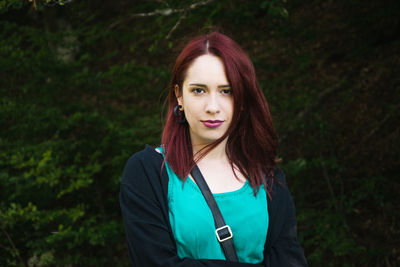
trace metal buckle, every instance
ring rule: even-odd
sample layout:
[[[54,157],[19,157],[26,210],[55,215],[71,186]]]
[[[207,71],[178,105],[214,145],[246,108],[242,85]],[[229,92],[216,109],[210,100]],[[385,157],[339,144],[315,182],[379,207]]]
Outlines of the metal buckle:
[[[232,238],[233,236],[231,229],[229,225],[225,225],[225,226],[219,228],[215,230],[216,235],[218,240],[220,243]],[[226,237],[221,239],[219,235],[219,231],[224,230],[224,229],[228,229],[228,231],[230,235]]]

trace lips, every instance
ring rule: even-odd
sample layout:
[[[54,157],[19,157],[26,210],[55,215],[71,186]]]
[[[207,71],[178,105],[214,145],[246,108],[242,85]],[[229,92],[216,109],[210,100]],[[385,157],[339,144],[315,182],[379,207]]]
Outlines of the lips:
[[[220,126],[222,124],[223,124],[224,121],[218,120],[204,120],[206,121],[201,121],[206,127],[211,128],[216,128]]]

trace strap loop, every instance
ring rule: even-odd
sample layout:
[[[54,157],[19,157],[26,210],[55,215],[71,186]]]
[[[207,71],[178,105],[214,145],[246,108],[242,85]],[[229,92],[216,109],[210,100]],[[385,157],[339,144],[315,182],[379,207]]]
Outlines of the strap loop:
[[[219,228],[215,230],[216,235],[218,240],[220,243],[232,238],[233,236],[231,229],[229,225],[225,225],[225,226]]]

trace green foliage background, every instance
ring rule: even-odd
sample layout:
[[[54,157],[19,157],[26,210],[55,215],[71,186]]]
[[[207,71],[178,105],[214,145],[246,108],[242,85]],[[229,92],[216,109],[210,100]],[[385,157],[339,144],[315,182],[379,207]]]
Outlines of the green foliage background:
[[[172,65],[179,50],[187,39],[216,26],[243,46],[253,60],[261,85],[270,104],[280,141],[281,166],[285,171],[296,205],[299,237],[311,266],[395,266],[400,259],[399,202],[399,177],[400,27],[400,3],[395,0],[374,1],[240,0],[201,1],[205,5],[193,6],[197,1],[94,1],[36,1],[37,9],[29,1],[1,0],[0,5],[0,199],[0,266],[129,266],[122,221],[118,201],[119,183],[124,164],[130,155],[143,148],[144,144],[159,145],[162,126],[162,108]],[[164,9],[155,16],[130,16]],[[174,8],[184,11],[167,15]]]

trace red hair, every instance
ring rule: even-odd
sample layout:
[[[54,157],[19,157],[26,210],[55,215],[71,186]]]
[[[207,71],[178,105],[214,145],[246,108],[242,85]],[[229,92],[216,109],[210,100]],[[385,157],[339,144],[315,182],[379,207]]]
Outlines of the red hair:
[[[236,166],[243,176],[247,177],[256,194],[260,185],[264,184],[268,192],[273,181],[273,170],[276,165],[275,160],[277,153],[277,137],[274,130],[268,105],[258,83],[253,65],[246,54],[237,43],[227,36],[217,32],[199,36],[190,41],[184,48],[176,60],[169,85],[168,106],[166,121],[162,136],[162,143],[166,161],[179,178],[185,180],[195,163],[203,157],[227,137],[226,151],[232,167]],[[232,121],[227,131],[221,138],[205,147],[194,158],[189,131],[189,125],[178,123],[179,118],[174,116],[173,109],[178,104],[174,89],[177,84],[182,91],[183,82],[188,68],[195,59],[203,54],[209,54],[219,57],[223,62],[227,78],[232,90],[234,104]],[[270,182],[266,184],[263,178],[264,174]]]

